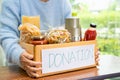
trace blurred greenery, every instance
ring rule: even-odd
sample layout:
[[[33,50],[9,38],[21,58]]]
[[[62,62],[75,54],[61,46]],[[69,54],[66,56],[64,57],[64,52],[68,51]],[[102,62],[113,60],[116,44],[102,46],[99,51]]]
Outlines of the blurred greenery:
[[[113,55],[120,56],[120,36],[115,37],[116,34],[119,35],[120,35],[120,34],[119,30],[118,33],[115,32],[115,28],[120,28],[120,11],[117,11],[116,9],[117,5],[118,1],[117,3],[118,0],[116,0],[111,4],[110,4],[108,9],[96,11],[91,11],[89,10],[87,5],[82,3],[76,3],[75,5],[74,0],[70,0],[72,5],[72,9],[74,9],[71,11],[75,12],[73,11],[77,12],[78,16],[80,19],[80,23],[81,27],[86,29],[87,28],[88,28],[90,23],[92,23],[92,22],[97,24],[98,34],[100,34],[99,30],[102,30],[103,28],[107,28],[108,30],[109,31],[104,33],[108,36],[114,35],[112,36],[114,37],[105,37],[107,36],[103,37],[97,36],[98,37],[97,39],[98,45],[102,54],[109,54]],[[101,35],[103,35],[102,33]]]
[[[120,14],[119,16],[120,12],[114,11],[102,11],[100,12],[95,14],[90,12],[85,13],[83,12],[79,12],[78,16],[80,19],[80,24],[81,24],[83,28],[87,28],[91,22],[93,22],[99,25],[96,26],[98,27],[96,28],[100,28],[107,27],[108,21],[110,22],[114,22],[117,17],[117,21],[118,19],[120,22]],[[115,27],[115,25],[112,25],[112,27]],[[120,27],[120,24],[119,25]]]
[[[120,51],[120,43],[119,39],[115,39],[115,38],[108,39],[98,38],[98,46],[100,50],[102,53],[103,54],[109,54],[113,55],[120,56],[120,53],[119,55]]]

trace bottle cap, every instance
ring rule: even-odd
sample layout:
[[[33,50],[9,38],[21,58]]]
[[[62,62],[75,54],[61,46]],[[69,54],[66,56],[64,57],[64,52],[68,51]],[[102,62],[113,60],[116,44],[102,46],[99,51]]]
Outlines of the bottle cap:
[[[72,16],[75,17],[77,16],[77,12],[72,12]]]
[[[96,28],[96,24],[94,23],[90,23],[90,27]]]

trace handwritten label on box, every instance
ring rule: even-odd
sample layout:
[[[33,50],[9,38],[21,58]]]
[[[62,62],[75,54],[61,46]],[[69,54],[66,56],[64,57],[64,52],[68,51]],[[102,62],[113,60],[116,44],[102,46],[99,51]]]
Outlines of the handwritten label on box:
[[[86,66],[95,64],[95,60],[94,57],[95,57],[94,53],[95,45],[93,44],[89,44],[91,45],[74,46],[68,47],[59,48],[45,49],[42,50],[42,72],[43,74],[48,73],[60,71],[72,69],[77,68],[84,67]]]

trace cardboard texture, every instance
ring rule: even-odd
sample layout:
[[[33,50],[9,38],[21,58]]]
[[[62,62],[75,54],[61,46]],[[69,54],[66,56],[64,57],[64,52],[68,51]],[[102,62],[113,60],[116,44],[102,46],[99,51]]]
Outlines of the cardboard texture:
[[[83,69],[86,69],[91,67],[95,67],[97,62],[96,62],[95,58],[95,54],[97,50],[96,40],[92,40],[94,41],[88,41],[74,42],[68,43],[54,44],[38,45],[34,45],[21,42],[20,43],[21,46],[27,51],[31,54],[34,55],[34,61],[42,62],[42,71],[39,71],[38,73],[40,76],[41,77],[45,76],[50,75],[61,73],[72,71]],[[38,65],[37,67],[39,67]],[[79,52],[76,52],[77,51]]]

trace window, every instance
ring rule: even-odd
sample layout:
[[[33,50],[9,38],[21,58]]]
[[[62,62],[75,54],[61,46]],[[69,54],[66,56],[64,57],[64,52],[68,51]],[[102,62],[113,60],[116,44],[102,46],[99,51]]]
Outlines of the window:
[[[92,22],[97,24],[97,33],[98,33],[97,37],[98,45],[102,54],[110,54],[118,56],[120,56],[120,40],[119,42],[120,38],[120,14],[119,16],[120,12],[120,0],[71,0],[72,7],[73,13],[74,11],[78,13],[78,17],[80,18],[80,24],[82,29],[83,35],[85,31],[88,28],[90,23]]]

